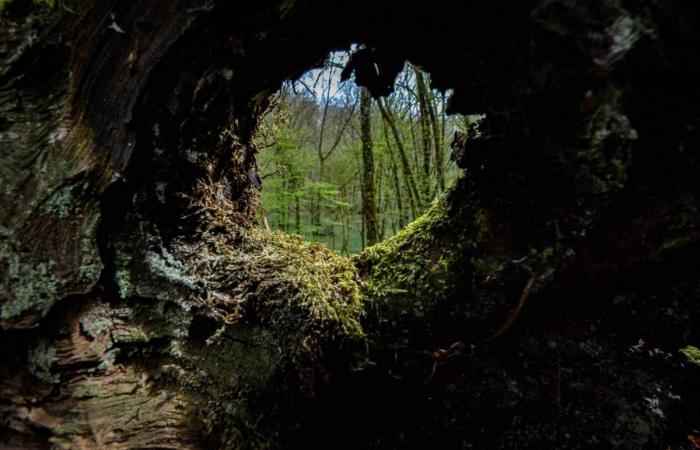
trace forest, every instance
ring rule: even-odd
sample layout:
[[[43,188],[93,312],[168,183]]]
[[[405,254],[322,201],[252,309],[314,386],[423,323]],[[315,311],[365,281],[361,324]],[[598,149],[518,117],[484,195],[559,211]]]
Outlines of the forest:
[[[300,235],[307,239],[322,242],[345,255],[356,254],[366,247],[390,237],[421,215],[457,176],[459,170],[450,158],[449,144],[456,131],[466,132],[470,119],[475,121],[479,116],[446,115],[446,94],[431,88],[429,75],[408,63],[398,75],[394,91],[388,97],[376,99],[355,84],[353,77],[341,82],[341,72],[349,58],[350,52],[336,52],[329,55],[322,68],[311,70],[297,80],[286,82],[273,100],[258,131],[258,163],[263,185],[260,214],[271,228]]]
[[[191,449],[264,450],[355,449],[542,450],[697,450],[700,446],[700,141],[700,2],[684,0],[491,0],[487,1],[311,0],[0,0],[0,449]]]

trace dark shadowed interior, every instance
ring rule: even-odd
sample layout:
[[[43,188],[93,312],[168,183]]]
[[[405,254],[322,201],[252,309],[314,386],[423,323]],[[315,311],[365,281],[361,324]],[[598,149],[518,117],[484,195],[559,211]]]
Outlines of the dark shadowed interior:
[[[700,88],[700,12],[696,4],[679,0],[557,0],[440,2],[269,0],[259,2],[15,0],[0,3],[0,448],[201,448],[700,449],[697,381],[700,374],[700,176]],[[434,88],[451,92],[450,112],[486,115],[481,122],[453,141],[453,157],[463,174],[424,215],[391,238],[351,258],[293,236],[267,230],[254,218],[260,201],[250,173],[256,170],[254,131],[280,84],[322,64],[329,52],[348,48],[360,44],[344,70],[376,97],[387,95],[406,60],[430,73]]]

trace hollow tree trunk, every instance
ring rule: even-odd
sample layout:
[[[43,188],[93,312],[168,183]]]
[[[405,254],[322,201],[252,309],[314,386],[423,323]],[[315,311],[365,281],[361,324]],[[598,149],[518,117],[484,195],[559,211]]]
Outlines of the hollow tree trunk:
[[[440,3],[407,8],[361,1],[348,6],[327,2],[120,2],[57,2],[57,7],[17,0],[4,4],[0,35],[0,156],[2,163],[0,262],[0,445],[9,448],[537,448],[687,448],[699,426],[697,383],[700,213],[697,62],[700,39],[697,6],[679,1],[601,1],[477,2],[465,16]],[[453,143],[455,160],[466,172],[428,212],[394,237],[350,261],[321,246],[262,229],[253,223],[258,191],[250,183],[255,151],[251,141],[257,118],[280,83],[319,63],[327,52],[356,41],[367,44],[351,62],[358,82],[380,95],[405,58],[430,71],[435,88],[453,89],[452,111],[486,113],[486,120]]]

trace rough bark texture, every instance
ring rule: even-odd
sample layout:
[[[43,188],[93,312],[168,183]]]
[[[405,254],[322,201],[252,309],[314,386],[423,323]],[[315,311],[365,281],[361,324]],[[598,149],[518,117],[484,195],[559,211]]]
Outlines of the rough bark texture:
[[[4,3],[0,28],[0,151],[2,178],[0,222],[0,445],[9,448],[519,448],[684,449],[700,425],[697,407],[700,213],[699,138],[700,15],[694,3],[669,0],[474,2],[464,14],[440,2],[404,9],[391,2],[126,2],[61,2],[55,7],[17,0]],[[452,89],[451,110],[486,114],[486,119],[454,142],[454,156],[466,174],[423,216],[396,236],[349,261],[322,247],[261,229],[251,219],[257,200],[249,174],[254,168],[256,118],[281,82],[319,63],[328,51],[354,42],[367,44],[347,67],[376,95],[385,94],[405,58],[430,72],[435,88]]]
[[[376,244],[379,239],[377,215],[377,197],[375,187],[373,145],[371,130],[371,94],[365,88],[361,89],[360,114],[361,130],[362,152],[362,204],[363,226],[367,246]]]

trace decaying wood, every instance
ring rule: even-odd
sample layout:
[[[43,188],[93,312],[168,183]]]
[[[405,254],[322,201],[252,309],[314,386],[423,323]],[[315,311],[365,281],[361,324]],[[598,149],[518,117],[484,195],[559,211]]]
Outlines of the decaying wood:
[[[679,1],[599,1],[475,2],[465,14],[440,1],[408,8],[395,2],[168,2],[37,2],[14,0],[0,5],[0,398],[0,447],[14,448],[682,448],[700,424],[697,408],[698,284],[698,232],[700,213],[697,64],[700,40],[697,6]],[[422,216],[397,235],[349,261],[318,245],[267,230],[254,220],[259,194],[249,174],[256,171],[253,137],[257,121],[281,83],[318,64],[329,51],[357,42],[366,46],[349,67],[374,95],[388,92],[391,75],[405,58],[430,73],[433,87],[452,90],[450,110],[486,115],[456,146],[456,159],[465,174]],[[463,353],[464,342],[477,342],[497,330],[501,338]],[[421,201],[417,186],[409,184],[409,200]],[[536,277],[538,301],[525,304],[533,289]]]

